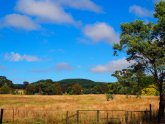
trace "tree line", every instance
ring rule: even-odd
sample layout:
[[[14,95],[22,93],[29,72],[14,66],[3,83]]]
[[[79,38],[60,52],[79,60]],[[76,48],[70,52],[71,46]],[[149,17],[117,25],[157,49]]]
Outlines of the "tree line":
[[[9,80],[4,76],[0,76],[0,94],[20,94],[18,90],[22,90],[24,94],[31,95],[59,95],[66,94],[70,95],[91,94],[116,94],[135,95],[158,95],[159,93],[155,88],[153,82],[154,84],[154,80],[153,78],[149,76],[144,75],[146,76],[141,77],[141,82],[144,82],[139,84],[135,82],[135,80],[130,81],[130,71],[128,74],[128,72],[123,75],[119,74],[119,70],[112,75],[115,76],[118,80],[118,82],[109,83],[99,82],[95,82],[91,80],[83,79],[67,79],[59,81],[54,81],[50,79],[45,80],[41,80],[34,82],[30,83],[26,81],[23,82],[23,84],[15,84],[10,80]]]

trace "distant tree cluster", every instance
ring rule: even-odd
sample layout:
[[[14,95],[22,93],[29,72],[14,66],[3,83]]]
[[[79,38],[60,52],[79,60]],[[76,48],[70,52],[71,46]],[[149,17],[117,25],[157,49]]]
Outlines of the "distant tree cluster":
[[[14,85],[13,85],[12,81],[8,80],[5,76],[0,76],[0,94],[10,94],[14,91],[12,90]]]
[[[50,80],[41,80],[28,85],[25,87],[25,93],[29,95],[37,94],[42,95],[61,95],[62,93],[62,92],[60,84],[56,83],[55,84],[52,80],[48,79]]]
[[[70,95],[91,94],[107,94],[107,96],[113,96],[113,94],[137,95],[157,95],[160,93],[155,89],[154,91],[154,83],[153,85],[154,79],[150,76],[146,76],[145,74],[141,73],[139,78],[138,75],[134,75],[131,71],[132,70],[123,70],[121,71],[117,71],[112,75],[115,76],[118,80],[118,82],[111,83],[97,82],[85,79],[67,79],[56,82],[50,79],[45,80],[41,80],[31,83],[30,83],[26,81],[22,83],[24,84],[14,84],[4,76],[0,76],[0,94],[17,94],[38,95],[59,95],[66,94]]]

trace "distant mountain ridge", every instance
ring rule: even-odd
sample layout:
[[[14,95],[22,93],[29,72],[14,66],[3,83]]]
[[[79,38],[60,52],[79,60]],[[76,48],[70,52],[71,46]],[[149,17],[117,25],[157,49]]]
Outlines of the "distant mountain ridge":
[[[87,88],[92,87],[98,84],[102,84],[104,82],[97,82],[87,79],[64,79],[59,81],[56,83],[60,83],[62,85],[75,84],[76,84],[76,83],[81,85],[83,87]]]
[[[104,82],[97,82],[87,79],[75,78],[71,78],[73,79],[65,79],[57,81],[54,81],[50,79],[40,80],[35,82],[29,83],[31,84],[46,83],[58,83],[62,86],[70,85],[75,84],[79,84],[84,88],[90,88],[96,85],[100,85],[106,83]],[[19,89],[23,88],[23,84],[14,84],[14,87]]]

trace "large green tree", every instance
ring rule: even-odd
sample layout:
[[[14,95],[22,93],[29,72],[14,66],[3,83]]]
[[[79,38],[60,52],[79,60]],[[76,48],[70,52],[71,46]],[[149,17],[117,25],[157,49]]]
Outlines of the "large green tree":
[[[137,64],[135,68],[134,66],[134,69],[126,69],[115,71],[115,73],[111,75],[115,77],[116,77],[119,83],[122,87],[121,87],[125,94],[139,95],[141,94],[141,90],[144,88],[145,88],[154,83],[154,79],[153,76],[146,75],[143,70],[143,68],[141,68],[141,65]]]
[[[165,78],[165,2],[161,1],[155,5],[155,10],[154,17],[156,18],[157,22],[156,24],[152,23],[146,23],[142,21],[138,20],[130,23],[125,23],[121,25],[121,28],[122,32],[120,38],[120,43],[116,44],[113,45],[115,53],[116,56],[118,51],[122,51],[126,52],[128,61],[133,61],[135,62],[131,67],[136,70],[140,68],[136,68],[138,64],[142,65],[141,67],[143,68],[145,73],[147,73],[147,75],[151,75],[154,77],[154,81],[160,93],[159,115],[159,121],[160,119],[163,111],[161,110],[162,106],[163,92],[163,82]]]
[[[0,94],[10,94],[12,90],[8,85],[6,82],[0,89]]]
[[[13,85],[12,81],[8,80],[5,76],[0,76],[0,87],[1,87],[5,84],[6,84],[10,87],[13,87]]]

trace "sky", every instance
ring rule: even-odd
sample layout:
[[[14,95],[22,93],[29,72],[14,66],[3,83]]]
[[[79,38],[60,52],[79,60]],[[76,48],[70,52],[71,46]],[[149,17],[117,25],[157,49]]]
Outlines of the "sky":
[[[116,70],[120,70],[129,66],[131,64],[125,60],[127,54],[121,53],[117,56],[113,56],[113,44],[120,42],[120,32],[121,34],[120,25],[123,23],[132,22],[136,20],[142,20],[146,23],[150,21],[155,23],[155,20],[153,16],[155,0],[0,0],[0,75],[6,76],[9,79],[16,83],[23,83],[23,81],[27,81],[32,82],[43,79],[51,79],[55,81],[70,78],[82,78],[105,82],[113,82],[117,80],[110,75]]]

